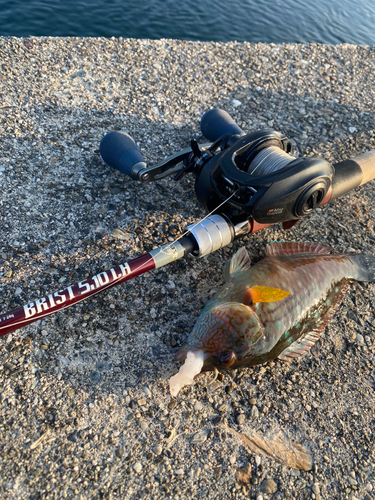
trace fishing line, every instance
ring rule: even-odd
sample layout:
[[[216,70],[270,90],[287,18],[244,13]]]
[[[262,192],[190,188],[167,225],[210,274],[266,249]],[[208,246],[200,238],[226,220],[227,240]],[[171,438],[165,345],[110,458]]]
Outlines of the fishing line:
[[[278,147],[274,146],[269,146],[269,147],[262,149],[254,158],[249,166],[248,171],[249,175],[258,175],[256,176],[266,175],[272,173],[285,167],[292,161],[297,158],[289,154]]]
[[[177,238],[173,241],[166,245],[159,248],[159,252],[152,257],[151,257],[139,266],[134,268],[134,272],[140,269],[147,264],[154,260],[156,256],[167,252],[167,250],[173,246],[177,242],[185,236],[206,219],[209,217],[234,196],[236,195],[239,190],[236,190],[225,200],[214,209],[201,219],[190,227],[190,228],[183,233]],[[99,293],[110,287],[111,286],[105,287],[99,289],[97,293]],[[96,295],[95,293],[90,296]],[[64,308],[60,309],[63,310]],[[66,306],[69,307],[71,306]]]
[[[234,191],[231,195],[215,208],[200,220],[194,224],[187,230],[183,233],[176,239],[168,245],[159,249],[160,250],[158,254],[156,255],[158,255],[165,252],[166,251],[178,241],[185,236],[193,229],[203,222],[203,221],[209,217],[215,212],[222,206],[228,202],[231,198],[237,194],[239,190],[237,189],[238,190]],[[154,259],[150,258],[146,263],[148,263],[152,260]]]

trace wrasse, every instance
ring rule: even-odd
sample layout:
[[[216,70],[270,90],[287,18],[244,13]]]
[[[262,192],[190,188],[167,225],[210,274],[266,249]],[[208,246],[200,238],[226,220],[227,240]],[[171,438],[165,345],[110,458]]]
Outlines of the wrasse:
[[[202,371],[216,370],[221,367],[240,368],[264,363],[277,358],[288,362],[308,350],[316,341],[337,310],[351,281],[375,281],[375,257],[363,254],[331,255],[331,247],[313,243],[275,243],[267,248],[266,257],[250,268],[250,258],[245,248],[241,248],[224,267],[225,284],[206,304],[191,333],[185,346],[175,355],[175,361],[185,361],[178,374],[170,379],[171,394],[175,396],[183,385],[191,384],[195,376]]]

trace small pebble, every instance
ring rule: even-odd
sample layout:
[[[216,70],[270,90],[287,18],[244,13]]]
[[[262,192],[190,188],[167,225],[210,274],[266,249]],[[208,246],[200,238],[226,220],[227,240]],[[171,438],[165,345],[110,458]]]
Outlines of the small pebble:
[[[261,483],[260,487],[260,491],[264,493],[271,494],[277,493],[278,487],[276,483],[273,479],[266,479]]]
[[[198,402],[196,404],[195,402],[194,409],[196,411],[201,411],[203,407],[202,403]]]
[[[141,430],[144,431],[148,428],[149,423],[143,420],[140,422]]]
[[[102,371],[108,371],[110,370],[112,365],[110,363],[106,362],[100,362],[100,361],[96,363],[96,366],[97,370]]]
[[[320,494],[320,490],[319,483],[314,483],[312,487],[312,490],[315,495],[316,495]]]
[[[222,412],[223,413],[227,412],[228,410],[228,405],[226,404],[221,405],[218,409],[218,411]]]
[[[101,373],[97,371],[94,371],[89,374],[89,377],[92,383],[96,384],[99,383],[102,377]]]
[[[239,414],[237,417],[237,421],[238,425],[243,425],[244,423],[246,418],[244,414]]]
[[[253,406],[251,412],[251,416],[254,418],[258,418],[259,414],[259,410],[258,410],[257,406]]]
[[[158,456],[162,453],[163,449],[160,443],[156,444],[153,448],[153,452]]]
[[[193,437],[191,441],[191,444],[203,444],[207,439],[207,432],[205,431],[199,431],[201,432],[197,432]]]
[[[142,466],[140,462],[136,462],[138,463],[135,463],[133,467],[135,471],[135,472],[140,473],[142,469]]]
[[[222,420],[223,419],[219,416],[214,417],[211,421],[211,424],[214,426],[216,426],[220,424]]]
[[[175,400],[171,400],[168,404],[168,408],[169,410],[173,410],[177,405],[177,401]]]

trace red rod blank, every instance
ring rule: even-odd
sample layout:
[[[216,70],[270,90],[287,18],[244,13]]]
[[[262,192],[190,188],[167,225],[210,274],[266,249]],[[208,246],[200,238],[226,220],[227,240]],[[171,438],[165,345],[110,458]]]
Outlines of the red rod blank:
[[[135,259],[100,273],[90,278],[68,287],[63,290],[55,292],[27,304],[20,308],[0,316],[0,336],[4,335],[34,322],[52,314],[58,311],[69,307],[93,295],[95,295],[111,287],[133,278],[155,268],[155,262],[153,258],[150,254],[146,254]]]

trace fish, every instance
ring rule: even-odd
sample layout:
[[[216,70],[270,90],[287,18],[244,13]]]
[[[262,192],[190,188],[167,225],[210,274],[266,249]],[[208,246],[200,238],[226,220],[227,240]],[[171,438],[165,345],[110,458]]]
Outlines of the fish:
[[[309,350],[316,342],[338,309],[351,282],[356,281],[375,281],[375,256],[364,254],[333,254],[330,246],[317,243],[299,242],[281,242],[268,245],[265,258],[252,266],[247,250],[243,246],[224,266],[225,283],[205,305],[185,345],[175,356],[175,361],[185,361],[188,353],[191,364],[196,359],[195,371],[188,384],[197,376],[196,372],[217,370],[221,368],[230,369],[244,368],[268,362],[277,358],[284,361],[290,361]],[[170,382],[171,393],[175,395],[178,390],[178,373]]]

